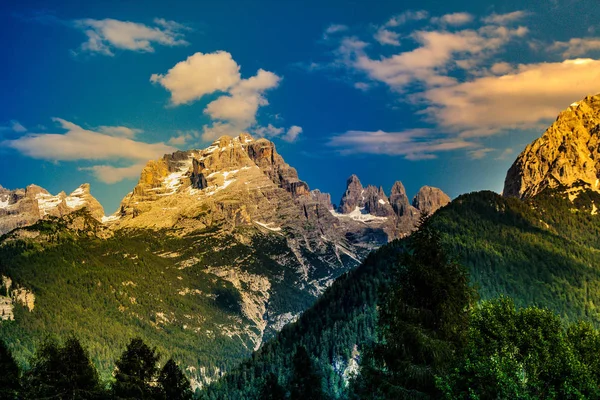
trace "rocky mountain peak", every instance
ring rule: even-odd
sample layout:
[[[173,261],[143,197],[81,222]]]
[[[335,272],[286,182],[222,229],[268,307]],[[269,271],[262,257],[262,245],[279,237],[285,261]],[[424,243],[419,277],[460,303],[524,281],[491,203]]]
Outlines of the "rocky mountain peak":
[[[50,194],[47,190],[32,183],[24,189],[9,190],[2,188],[0,192],[0,234],[6,233],[16,228],[30,225],[47,216],[61,217],[86,207],[93,217],[100,220],[104,217],[104,211],[100,203],[90,194],[90,184],[83,184],[68,195],[63,191],[55,195]]]
[[[347,188],[341,200],[340,205],[334,215],[345,222],[347,230],[360,232],[362,227],[363,236],[374,237],[373,232],[379,230],[389,240],[405,236],[416,228],[421,210],[432,213],[449,202],[450,198],[439,189],[426,186],[421,189],[411,204],[403,185],[400,181],[394,182],[389,199],[381,186],[377,187],[369,184],[365,189],[356,175],[351,175],[347,181]]]
[[[343,214],[347,214],[364,205],[364,192],[363,187],[358,177],[353,174],[347,179],[346,186],[347,188],[340,201],[339,212]]]
[[[433,187],[427,186],[423,186],[416,195],[413,200],[413,206],[421,212],[424,212],[428,214],[431,214],[447,204],[451,201],[450,197],[444,193],[441,189]]]
[[[599,180],[600,176],[600,93],[573,103],[559,114],[556,120],[544,133],[541,137],[535,140],[524,149],[507,172],[503,195],[529,199],[547,188],[563,187],[568,191],[589,190],[600,192]]]
[[[412,219],[419,213],[417,209],[412,205],[407,195],[404,185],[400,181],[396,181],[392,187],[391,191],[390,200],[391,205],[394,211],[398,217],[406,217]]]

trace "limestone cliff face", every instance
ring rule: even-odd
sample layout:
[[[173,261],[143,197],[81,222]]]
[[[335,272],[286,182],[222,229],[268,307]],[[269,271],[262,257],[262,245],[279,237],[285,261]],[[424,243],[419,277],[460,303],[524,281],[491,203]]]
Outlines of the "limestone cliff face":
[[[503,195],[522,198],[531,198],[546,188],[552,188],[563,187],[567,189],[574,187],[600,192],[599,180],[600,174],[600,94],[587,97],[580,101],[572,104],[559,114],[555,122],[546,130],[542,136],[527,146],[510,168],[506,176]]]
[[[6,233],[16,228],[30,225],[47,216],[60,217],[86,207],[93,217],[100,220],[104,217],[104,211],[101,205],[90,193],[90,184],[83,184],[69,195],[62,192],[55,196],[37,185],[30,185],[25,189],[8,190],[0,187],[0,234]]]

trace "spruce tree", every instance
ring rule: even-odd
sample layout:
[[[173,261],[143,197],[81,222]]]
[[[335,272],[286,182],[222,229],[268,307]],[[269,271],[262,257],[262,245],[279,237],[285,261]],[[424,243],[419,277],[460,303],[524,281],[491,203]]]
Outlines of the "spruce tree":
[[[98,399],[103,395],[97,371],[89,358],[87,351],[83,349],[78,339],[71,337],[61,346],[56,341],[50,340],[43,344],[36,354],[31,363],[33,368],[25,375],[26,397],[35,399],[44,398],[52,398],[66,400]]]
[[[407,399],[436,397],[440,395],[435,383],[435,376],[444,372],[464,347],[468,333],[469,310],[476,297],[476,292],[469,286],[469,278],[466,268],[451,259],[443,248],[441,238],[426,215],[422,215],[419,229],[408,240],[407,248],[394,270],[392,284],[380,303],[378,314],[378,328],[379,342],[365,352],[361,366],[361,374],[354,384],[354,389],[361,398],[386,398]]]
[[[113,394],[118,399],[134,399],[139,400],[154,399],[160,396],[160,392],[157,386],[158,362],[160,357],[155,348],[151,348],[144,343],[141,338],[134,338],[127,346],[120,358],[116,363],[115,380],[113,384]]]
[[[160,388],[165,399],[170,400],[191,400],[193,395],[190,386],[190,382],[177,365],[173,359],[169,359],[159,374],[158,381]]]
[[[9,400],[16,399],[20,389],[20,372],[18,366],[4,342],[0,340],[0,398]]]

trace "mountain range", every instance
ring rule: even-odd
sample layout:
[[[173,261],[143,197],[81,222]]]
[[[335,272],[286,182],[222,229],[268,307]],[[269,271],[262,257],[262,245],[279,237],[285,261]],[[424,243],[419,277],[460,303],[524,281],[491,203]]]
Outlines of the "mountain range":
[[[338,208],[331,203],[330,195],[310,188],[280,156],[272,142],[242,134],[237,137],[221,137],[205,149],[174,152],[147,163],[136,186],[125,196],[118,211],[108,217],[85,183],[68,195],[62,192],[55,196],[35,185],[15,190],[0,189],[0,275],[1,336],[15,342],[15,353],[24,364],[40,339],[49,333],[61,336],[74,332],[84,340],[104,376],[109,376],[117,352],[131,336],[143,336],[166,354],[174,355],[189,374],[195,387],[214,380],[240,362],[311,305],[340,275],[356,267],[372,249],[409,234],[415,227],[421,211],[431,213],[451,201],[441,190],[425,186],[410,201],[401,182],[395,183],[388,198],[381,187],[363,186],[355,175],[349,178]]]
[[[600,326],[600,269],[600,221],[596,215],[600,200],[599,167],[600,96],[589,96],[564,110],[544,134],[524,149],[507,173],[503,195],[485,191],[466,194],[452,200],[439,189],[425,186],[410,200],[401,181],[394,184],[388,196],[380,186],[363,186],[355,174],[349,178],[338,206],[333,205],[329,194],[310,189],[276,151],[274,143],[242,134],[237,137],[221,137],[205,149],[174,152],[147,163],[136,186],[125,196],[117,213],[107,217],[86,183],[68,195],[63,192],[55,196],[35,185],[16,190],[0,189],[0,317],[0,336],[12,345],[13,352],[24,366],[45,334],[64,336],[75,333],[81,338],[104,377],[110,376],[118,351],[131,337],[140,336],[182,365],[197,389],[210,384],[206,392],[210,398],[251,398],[264,373],[276,371],[286,381],[295,345],[303,344],[317,361],[331,397],[342,398],[349,378],[356,369],[363,345],[374,339],[378,293],[389,281],[389,266],[403,251],[403,239],[416,228],[421,213],[429,213],[448,246],[467,268],[483,299],[509,294],[519,306],[537,304],[556,311],[566,320],[585,319]]]

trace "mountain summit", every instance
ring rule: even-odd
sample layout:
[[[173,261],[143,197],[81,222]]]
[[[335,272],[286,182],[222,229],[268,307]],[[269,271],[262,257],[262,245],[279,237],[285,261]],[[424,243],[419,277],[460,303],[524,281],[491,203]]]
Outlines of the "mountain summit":
[[[554,123],[546,130],[544,134],[526,147],[510,168],[506,177],[503,194],[524,199],[532,197],[548,188],[563,188],[573,196],[577,192],[583,190],[590,190],[600,192],[600,148],[599,144],[600,136],[600,94],[588,96],[581,101],[572,103],[568,108],[560,113]]]
[[[19,227],[31,225],[39,220],[48,216],[60,217],[86,207],[93,217],[101,221],[104,216],[104,211],[101,205],[90,193],[90,185],[86,183],[80,186],[68,196],[64,191],[55,196],[51,194],[45,189],[33,184],[24,189],[9,190],[0,186],[0,235]]]

